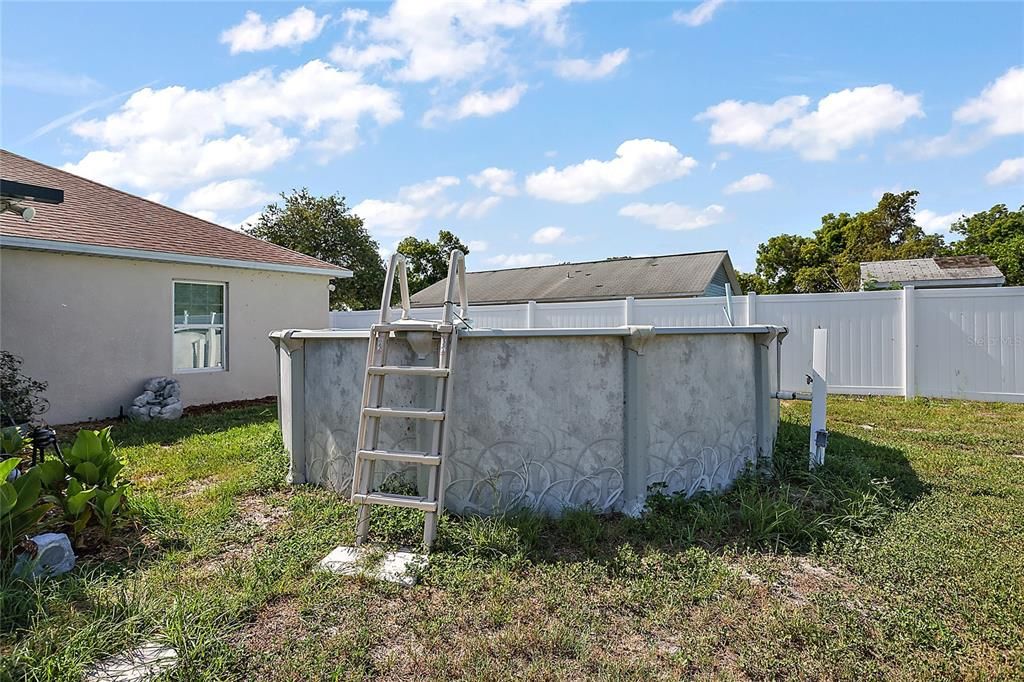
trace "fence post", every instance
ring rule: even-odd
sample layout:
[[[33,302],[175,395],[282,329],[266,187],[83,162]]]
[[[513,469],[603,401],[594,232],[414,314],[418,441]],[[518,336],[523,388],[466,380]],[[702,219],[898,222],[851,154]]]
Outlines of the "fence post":
[[[624,318],[624,327],[633,324],[634,316],[634,307],[635,299],[631,296],[625,297],[623,310]]]
[[[536,302],[531,300],[527,302],[526,311],[526,328],[531,329],[535,327]]]
[[[747,295],[746,323],[748,326],[756,323],[756,292],[750,291]]]
[[[914,304],[914,296],[915,290],[914,286],[905,286],[902,291],[902,325],[903,347],[903,383],[905,400],[912,400],[916,394],[915,385],[915,356],[916,350]]]

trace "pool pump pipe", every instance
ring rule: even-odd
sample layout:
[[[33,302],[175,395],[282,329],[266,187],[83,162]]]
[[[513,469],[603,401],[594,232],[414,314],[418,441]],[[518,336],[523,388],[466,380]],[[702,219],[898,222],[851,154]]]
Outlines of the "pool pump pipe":
[[[826,429],[827,367],[827,329],[815,329],[813,333],[812,360],[812,372],[806,376],[807,383],[811,386],[811,392],[785,391],[775,391],[771,397],[781,400],[802,400],[811,402],[811,421],[809,443],[809,468],[813,470],[824,464],[824,458],[828,440],[828,433]],[[777,371],[781,372],[777,362]]]

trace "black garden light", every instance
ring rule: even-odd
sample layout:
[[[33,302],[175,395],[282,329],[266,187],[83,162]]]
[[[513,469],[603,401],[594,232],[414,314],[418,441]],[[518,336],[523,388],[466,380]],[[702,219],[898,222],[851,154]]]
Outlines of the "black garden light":
[[[58,443],[57,435],[55,430],[45,425],[38,425],[33,428],[29,435],[32,447],[32,465],[43,462],[45,455],[46,448],[52,448],[58,459],[64,463],[64,459]]]

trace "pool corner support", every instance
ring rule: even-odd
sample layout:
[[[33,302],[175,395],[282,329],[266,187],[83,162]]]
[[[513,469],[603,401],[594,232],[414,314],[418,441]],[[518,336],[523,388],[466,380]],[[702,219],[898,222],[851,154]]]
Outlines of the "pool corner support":
[[[291,329],[271,333],[270,338],[275,346],[279,373],[278,392],[278,416],[284,447],[289,456],[289,471],[287,477],[288,483],[299,484],[306,483],[305,440],[305,366],[304,339],[293,336],[298,330]]]
[[[624,419],[623,423],[624,437],[623,490],[622,510],[627,515],[636,517],[642,513],[646,503],[648,468],[648,452],[649,434],[646,425],[647,403],[647,391],[645,387],[647,376],[647,364],[644,351],[648,341],[655,336],[654,326],[629,326],[629,336],[624,338]]]

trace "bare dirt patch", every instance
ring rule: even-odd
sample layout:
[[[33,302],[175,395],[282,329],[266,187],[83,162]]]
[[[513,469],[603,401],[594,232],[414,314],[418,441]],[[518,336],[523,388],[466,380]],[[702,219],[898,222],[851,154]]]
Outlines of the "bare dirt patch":
[[[232,637],[233,643],[252,653],[265,653],[282,650],[288,648],[288,644],[296,640],[295,635],[308,630],[304,625],[301,615],[300,600],[294,596],[282,596],[267,603],[257,612],[252,622],[238,632]]]
[[[236,503],[241,522],[257,526],[261,531],[265,531],[279,524],[291,514],[290,510],[283,506],[270,505],[265,498],[254,495],[240,498]]]
[[[815,564],[806,557],[784,559],[776,580],[770,580],[749,572],[741,566],[734,566],[738,576],[755,588],[759,588],[778,597],[793,605],[802,606],[810,604],[813,597],[821,592],[838,589],[843,592],[852,593],[857,587],[850,578],[836,569]]]
[[[252,495],[237,499],[238,518],[236,525],[244,527],[255,527],[258,535],[245,543],[235,542],[226,543],[223,549],[215,555],[207,558],[196,565],[195,570],[201,574],[211,574],[234,562],[250,560],[255,554],[267,544],[266,535],[286,520],[291,512],[287,507],[271,505],[264,497]]]

